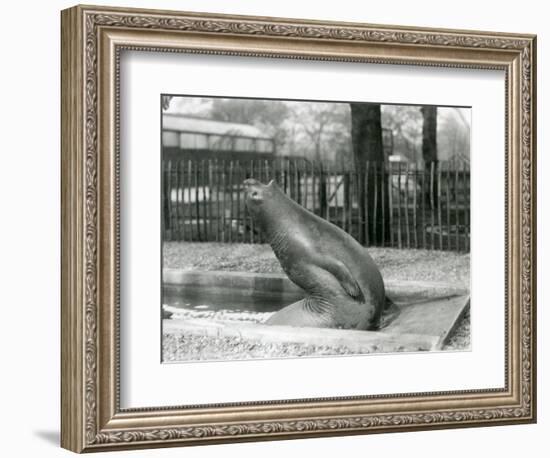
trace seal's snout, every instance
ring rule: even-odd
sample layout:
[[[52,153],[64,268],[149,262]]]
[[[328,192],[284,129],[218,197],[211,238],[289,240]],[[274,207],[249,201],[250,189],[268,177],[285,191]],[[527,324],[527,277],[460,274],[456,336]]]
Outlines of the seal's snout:
[[[254,202],[259,203],[263,200],[263,196],[265,185],[259,181],[252,178],[250,178],[243,181],[243,183],[245,190],[245,200],[248,204]]]

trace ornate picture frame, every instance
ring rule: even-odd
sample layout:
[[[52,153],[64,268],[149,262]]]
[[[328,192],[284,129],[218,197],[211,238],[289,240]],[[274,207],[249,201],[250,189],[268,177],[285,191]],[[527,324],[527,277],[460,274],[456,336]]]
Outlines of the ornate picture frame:
[[[247,441],[525,423],[536,422],[536,36],[527,35],[297,20],[85,6],[78,6],[62,11],[62,305],[62,403],[61,446],[79,452]],[[505,229],[505,363],[505,388],[363,396],[349,396],[230,404],[128,409],[120,408],[119,295],[120,266],[119,239],[119,190],[120,54],[125,50],[296,59],[494,70],[505,72]]]

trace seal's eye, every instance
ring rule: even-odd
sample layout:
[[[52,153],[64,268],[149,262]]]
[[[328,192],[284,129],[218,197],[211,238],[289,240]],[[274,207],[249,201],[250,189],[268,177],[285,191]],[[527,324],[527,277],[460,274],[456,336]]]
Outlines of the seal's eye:
[[[261,202],[262,200],[261,192],[260,192],[256,190],[252,190],[250,193],[250,199],[256,202]]]

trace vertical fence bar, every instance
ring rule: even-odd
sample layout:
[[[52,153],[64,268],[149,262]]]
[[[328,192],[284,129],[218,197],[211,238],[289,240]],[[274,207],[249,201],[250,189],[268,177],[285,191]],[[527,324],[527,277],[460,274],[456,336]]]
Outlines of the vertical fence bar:
[[[173,213],[172,192],[173,184],[172,179],[173,181],[172,166],[172,160],[169,160],[167,170],[167,202],[168,218],[169,240],[175,240],[174,233],[174,217]]]
[[[177,178],[177,182],[176,186],[177,190],[177,209],[178,231],[178,240],[180,241],[184,240],[183,210],[183,170],[182,166],[184,162],[180,159],[177,163],[177,172],[176,174]]]
[[[372,226],[373,230],[372,234],[373,238],[373,244],[376,245],[379,243],[379,238],[378,217],[378,183],[379,179],[378,174],[378,163],[373,161],[373,170],[374,174],[373,179],[374,179],[373,186],[374,193]]]
[[[289,159],[287,158],[284,163],[283,161],[282,163],[282,167],[284,179],[283,180],[283,187],[285,194],[290,195],[289,189],[288,176],[289,164]]]
[[[281,158],[277,158],[274,163],[275,167],[275,173],[277,177],[277,182],[279,186],[283,191],[284,193],[284,173],[282,167],[282,163],[283,159]]]
[[[200,227],[201,241],[206,241],[207,237],[205,221],[205,202],[204,198],[205,192],[204,187],[205,177],[204,179],[205,167],[204,160],[201,159],[198,164],[198,168],[197,201],[197,218],[200,223]]]
[[[172,187],[170,195],[171,199],[172,209],[172,240],[177,241],[178,239],[178,201],[177,197],[178,183],[178,175],[177,171],[178,165],[178,161],[174,159],[172,166],[172,172],[171,170],[172,177],[171,181]],[[175,200],[173,197],[175,193]]]
[[[452,232],[451,227],[450,208],[451,210],[450,195],[450,183],[451,179],[450,172],[450,165],[447,161],[447,165],[445,173],[446,189],[446,216],[447,238],[447,250],[451,250],[452,239],[451,234]]]
[[[203,235],[204,241],[208,241],[207,211],[206,213],[207,208],[206,189],[207,182],[206,181],[207,172],[206,168],[207,164],[205,160],[201,160],[201,170],[202,192],[202,205],[201,203],[203,214]]]
[[[251,243],[251,215],[246,204],[246,189],[243,184],[244,180],[251,177],[251,170],[249,170],[249,160],[241,160],[241,168],[242,170],[240,179],[239,184],[241,191],[241,197],[242,201],[241,204],[242,208],[241,210],[243,237],[243,243]],[[258,170],[259,178],[261,182],[265,182],[262,178],[262,164],[260,159],[258,162]]]
[[[349,190],[349,178],[348,174],[343,165],[342,165],[338,173],[341,181],[342,195],[342,214],[341,216],[342,226],[345,231],[349,233],[350,230],[348,226],[349,200],[348,192]]]
[[[189,235],[188,240],[193,242],[193,211],[191,195],[192,185],[192,164],[191,160],[187,160],[187,178],[186,182],[187,186],[187,214],[188,222],[187,226],[189,227]]]
[[[255,239],[254,228],[254,221],[251,214],[249,213],[248,212],[249,230],[249,239],[250,243],[254,244],[255,242],[254,237]],[[250,160],[250,177],[254,177],[254,160]]]
[[[413,169],[413,175],[414,179],[413,184],[414,188],[413,193],[413,213],[414,243],[414,247],[418,249],[418,232],[417,209],[417,201],[418,185],[419,181],[418,176],[418,165],[419,164],[415,163]]]
[[[329,207],[330,203],[329,203],[328,199],[330,195],[330,178],[328,166],[324,166],[322,170],[321,174],[323,178],[322,183],[322,191],[324,195],[323,204],[324,215],[323,215],[325,219],[329,220]]]
[[[436,211],[435,200],[435,163],[433,160],[430,164],[430,205],[431,227],[431,236],[430,241],[432,251],[435,249],[435,215]]]
[[[338,215],[339,209],[339,205],[340,203],[338,197],[338,179],[337,172],[335,164],[331,164],[330,167],[331,179],[330,177],[331,189],[331,193],[328,195],[334,195],[332,200],[333,204],[333,211],[330,215],[330,201],[329,204],[329,216],[334,224],[338,226],[339,219]]]
[[[311,165],[311,169],[312,191],[312,209],[313,213],[317,214],[316,207],[316,205],[318,201],[318,195],[316,187],[316,166],[315,161],[312,161]]]
[[[330,195],[334,197],[331,199],[333,202],[334,211],[332,216],[330,217],[334,220],[332,222],[337,226],[339,221],[338,214],[339,209],[338,188],[338,181],[336,173],[334,163],[331,167],[331,175],[332,175],[330,180],[332,188]],[[330,209],[330,204],[329,207]]]
[[[349,234],[353,237],[353,220],[352,216],[353,212],[353,190],[355,186],[355,182],[353,173],[348,169],[348,187],[347,191],[348,203],[348,230]]]
[[[407,248],[411,247],[410,237],[409,214],[409,164],[410,163],[406,162],[405,167],[405,209],[405,218],[406,234]]]
[[[180,213],[181,215],[181,240],[184,241],[186,240],[186,236],[185,213],[185,189],[186,167],[186,161],[182,159],[180,162],[180,168],[179,172],[180,176],[181,194],[181,201],[180,199],[181,207]]]
[[[207,210],[208,228],[206,241],[211,241],[213,237],[212,234],[213,221],[212,220],[212,191],[213,181],[212,160],[208,158],[207,165],[207,170],[208,180],[207,185],[208,195],[205,199],[207,203]]]
[[[168,162],[166,161],[162,163],[162,191],[163,195],[162,202],[162,220],[163,236],[165,240],[169,240],[169,235],[168,231],[169,227],[168,201],[168,187],[167,178]]]
[[[220,161],[216,158],[214,161],[214,175],[216,178],[216,242],[219,242],[221,238],[221,231],[220,233],[221,226],[220,209],[221,211],[220,204]]]
[[[236,240],[241,242],[240,238],[241,214],[241,187],[242,177],[241,164],[239,158],[236,161],[236,180],[235,178],[236,186]]]
[[[456,250],[460,252],[460,240],[459,227],[460,211],[458,203],[458,195],[459,197],[458,190],[458,168],[459,168],[458,164],[455,164],[455,177],[454,184],[455,206],[455,236]]]
[[[330,215],[331,221],[334,224],[338,226],[339,220],[339,213],[340,201],[338,195],[339,186],[336,164],[331,164],[331,180],[330,178],[331,186],[331,195],[334,195],[332,200],[333,204],[333,211]],[[330,204],[329,207],[330,210]]]
[[[177,241],[178,239],[178,205],[177,194],[178,182],[177,184],[178,177],[177,170],[178,164],[177,160],[173,160],[172,168],[171,175],[172,175],[171,182],[172,188],[170,194],[172,209],[171,213],[172,223],[172,240]],[[175,199],[173,198],[175,193]]]
[[[266,184],[268,183],[268,175],[267,171],[262,172],[262,166],[261,162],[257,163],[255,160],[251,160],[251,169],[254,176],[258,175],[260,177],[264,177],[263,179]],[[253,235],[254,243],[263,243],[263,232],[259,231],[253,219],[251,214],[251,224],[254,224],[251,227],[251,232]],[[258,231],[258,233],[255,232]]]
[[[163,242],[167,239],[166,232],[166,220],[165,222],[166,214],[166,199],[165,172],[166,166],[165,161],[161,158],[161,238]]]
[[[186,208],[187,219],[186,224],[188,231],[188,240],[193,242],[194,238],[193,233],[194,229],[193,222],[193,213],[192,188],[193,179],[192,168],[192,164],[191,160],[187,160],[186,163],[186,197],[187,201]]]
[[[296,193],[296,197],[297,201],[301,206],[302,202],[302,195],[300,183],[300,175],[299,164],[296,159],[293,160],[294,166],[295,185]]]
[[[222,189],[222,197],[220,215],[220,227],[221,239],[222,243],[226,243],[226,216],[227,194],[226,195],[227,187],[226,168],[227,170],[226,159],[222,159],[220,167],[220,178]]]
[[[188,166],[187,160],[182,160],[182,217],[183,239],[186,240],[190,240],[190,237],[188,233],[188,227],[187,220],[188,208],[189,204],[188,189],[189,185],[187,181],[188,171],[187,172]],[[185,195],[187,191],[187,196]]]
[[[202,231],[200,225],[200,201],[199,196],[200,170],[199,161],[195,160],[193,163],[193,223],[197,232],[197,236],[196,240],[200,242],[202,239]]]
[[[286,182],[286,190],[287,194],[290,198],[294,200],[294,191],[293,180],[292,171],[291,160],[290,158],[286,158],[284,164],[283,164],[285,172]]]
[[[197,232],[197,240],[202,241],[200,222],[200,210],[199,187],[199,181],[200,183],[199,177],[200,173],[199,166],[199,162],[197,161],[195,162],[194,177],[195,211],[196,224]]]
[[[357,193],[357,205],[358,209],[357,216],[357,227],[358,241],[365,246],[369,246],[367,216],[367,194],[368,186],[369,164],[367,160],[364,165],[356,167],[358,176]]]
[[[397,204],[398,216],[397,220],[398,226],[398,248],[402,249],[402,219],[401,215],[402,211],[401,186],[402,173],[401,168],[401,160],[398,163],[398,172],[397,179],[398,183],[397,188]]]
[[[176,198],[172,201],[172,219],[173,223],[172,230],[172,240],[180,240],[178,235],[179,231],[178,210],[178,161],[174,160],[172,171],[172,184],[173,188],[171,194],[170,192],[170,197],[174,196],[174,193]]]
[[[426,249],[428,246],[426,239],[426,200],[428,200],[429,191],[428,172],[426,168],[427,164],[424,162],[424,167],[422,171],[422,189],[421,191],[422,201],[420,205],[421,207],[422,221],[421,225],[422,237],[422,248]]]
[[[324,176],[325,171],[324,166],[318,161],[318,173],[316,177],[317,179],[317,183],[318,195],[317,193],[318,211],[319,211],[318,216],[323,217],[325,213],[326,197],[325,174]]]
[[[465,178],[466,172],[465,161],[463,161],[461,165],[461,184],[460,188],[461,188],[462,199],[463,205],[462,204],[463,213],[463,217],[462,221],[463,225],[463,230],[459,238],[462,240],[462,247],[465,252],[466,248],[466,213],[467,215],[466,206],[466,176]]]
[[[249,219],[249,223],[250,243],[257,243],[262,241],[262,234],[258,234],[256,237],[256,228],[252,214],[248,212]],[[257,165],[258,169],[257,173],[263,183],[269,183],[269,170],[268,165],[266,160],[264,165],[260,160]],[[254,176],[256,173],[256,164],[253,158],[250,162],[250,176]]]
[[[386,190],[385,192],[386,184],[385,186],[386,180],[386,167],[384,162],[381,162],[380,167],[380,193],[381,197],[380,201],[381,205],[381,241],[380,246],[386,246],[386,235],[387,231],[386,224],[386,208],[385,203],[386,195],[385,197]]]
[[[196,227],[197,221],[196,211],[197,201],[196,194],[197,190],[196,183],[196,175],[197,161],[191,161],[190,159],[189,164],[188,176],[189,184],[188,196],[189,204],[189,223],[191,230],[192,241],[197,241],[199,238],[199,232]],[[193,234],[194,231],[197,234]]]
[[[176,164],[175,174],[176,176],[176,223],[178,230],[178,241],[182,241],[182,218],[181,214],[182,210],[182,200],[183,202],[182,193],[182,189],[181,166],[182,160],[179,158]]]
[[[438,162],[436,172],[437,182],[436,186],[437,188],[437,203],[436,201],[437,211],[438,228],[439,234],[439,249],[443,251],[443,229],[442,225],[441,202],[441,196],[442,198],[441,189],[441,166]]]
[[[290,162],[289,176],[290,180],[293,197],[294,201],[300,203],[300,190],[298,187],[297,178],[298,180],[298,173],[297,169],[298,165],[296,162],[296,159],[292,159]]]
[[[388,162],[388,201],[389,221],[390,227],[388,228],[390,235],[390,246],[392,247],[394,246],[393,227],[393,188],[392,190],[393,182],[393,167],[391,162]]]
[[[210,175],[209,169],[210,165],[210,160],[204,160],[203,181],[203,200],[204,204],[203,207],[204,223],[205,241],[210,241],[211,234],[210,205],[210,184],[211,182],[209,177]]]
[[[466,205],[464,191],[463,187],[464,177],[464,162],[460,163],[459,176],[459,192],[462,196],[461,200],[462,204],[460,207],[461,209],[461,213],[466,213],[465,211]],[[464,243],[463,237],[461,232],[459,232],[459,244],[458,251],[462,251],[463,247],[463,241]],[[462,226],[464,222],[464,214],[462,220],[463,221],[459,221],[459,229],[462,230]]]
[[[304,159],[303,166],[302,179],[304,184],[303,187],[303,194],[304,202],[303,206],[307,209],[309,208],[309,185],[308,166],[308,162]]]
[[[331,222],[331,205],[332,183],[332,169],[330,164],[326,164],[326,184],[325,182],[326,189],[326,205],[325,209],[326,213],[326,219]]]
[[[201,174],[200,165],[200,161],[195,161],[194,166],[193,174],[194,180],[193,184],[195,199],[195,226],[197,230],[197,240],[202,243],[202,229],[200,225],[201,224],[200,201],[200,172]]]
[[[470,194],[469,190],[470,178],[470,169],[467,165],[465,160],[464,162],[463,172],[464,174],[464,248],[466,251],[470,251]]]
[[[292,175],[291,180],[293,184],[294,192],[294,200],[298,203],[300,204],[300,192],[298,184],[298,176],[297,163],[296,159],[292,159],[291,164],[291,169]]]
[[[356,217],[357,224],[355,224],[356,230],[356,239],[359,240],[360,238],[360,218],[359,205],[360,199],[359,201],[360,185],[361,181],[360,174],[361,172],[356,168],[354,171],[355,184],[352,199],[354,198],[357,203],[357,210]],[[353,218],[352,223],[353,225]],[[353,203],[352,206],[353,209]]]
[[[274,160],[269,161],[265,160],[265,169],[266,181],[268,182],[273,179],[277,184],[276,168],[276,164]],[[256,236],[255,234],[256,243],[265,243],[265,236],[261,230]]]
[[[173,199],[174,193],[177,189],[177,185],[176,181],[177,177],[177,160],[170,160],[169,185],[169,194],[170,218],[171,240],[177,240],[177,199],[175,200]]]
[[[229,240],[232,244],[234,240],[233,230],[234,212],[234,188],[233,184],[234,176],[234,161],[230,159],[229,168],[229,173],[228,177],[229,185],[229,195],[230,199],[229,204]]]

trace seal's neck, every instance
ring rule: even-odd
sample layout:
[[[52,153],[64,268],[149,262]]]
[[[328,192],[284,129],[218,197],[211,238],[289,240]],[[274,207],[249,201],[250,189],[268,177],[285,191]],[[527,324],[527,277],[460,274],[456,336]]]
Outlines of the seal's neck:
[[[272,228],[266,228],[265,235],[266,233],[268,243],[269,243],[278,259],[283,254],[287,252],[288,244],[288,233],[285,229],[270,227]]]

